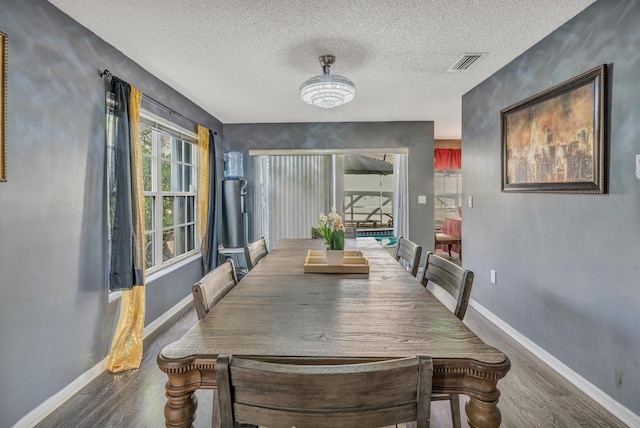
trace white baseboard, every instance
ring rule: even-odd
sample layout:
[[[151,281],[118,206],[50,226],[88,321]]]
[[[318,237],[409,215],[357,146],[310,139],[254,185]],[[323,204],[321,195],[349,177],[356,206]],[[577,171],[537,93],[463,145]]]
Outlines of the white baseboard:
[[[191,304],[193,300],[192,294],[190,294],[176,304],[166,312],[152,322],[144,328],[144,333],[143,335],[145,339],[168,321],[174,316],[187,306]]]
[[[476,301],[471,298],[470,305],[482,315],[544,362],[615,416],[630,427],[636,428],[640,428],[640,417],[624,406],[616,401],[604,392],[574,371],[552,355],[510,326]]]
[[[29,428],[34,426],[39,423],[74,395],[105,371],[106,367],[107,358],[105,358],[93,367],[85,372],[68,385],[63,389],[42,403],[18,421],[13,428]]]
[[[42,403],[18,421],[13,428],[29,428],[34,426],[40,422],[82,389],[95,379],[106,370],[107,356],[104,359],[81,375],[63,389]],[[190,294],[158,318],[145,327],[144,334],[145,339],[175,315],[192,302],[192,297]]]

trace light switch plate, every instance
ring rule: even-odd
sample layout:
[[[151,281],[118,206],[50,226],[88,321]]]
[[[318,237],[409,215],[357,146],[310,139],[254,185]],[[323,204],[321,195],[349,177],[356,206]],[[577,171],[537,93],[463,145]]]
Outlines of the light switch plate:
[[[471,208],[473,207],[473,196],[469,196],[468,199],[468,207]]]
[[[427,202],[426,195],[418,195],[418,204],[426,204]]]
[[[638,179],[640,179],[640,154],[636,154],[636,163],[635,174]]]

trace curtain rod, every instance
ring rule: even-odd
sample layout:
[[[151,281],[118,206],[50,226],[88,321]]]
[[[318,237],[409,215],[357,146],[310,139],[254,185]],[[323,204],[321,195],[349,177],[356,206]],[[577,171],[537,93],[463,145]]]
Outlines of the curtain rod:
[[[142,95],[148,100],[167,110],[171,114],[176,115],[193,124],[197,126],[200,124],[186,117],[179,113],[162,103],[147,95],[143,93]],[[100,77],[106,77],[110,78],[115,77],[108,69],[104,69],[104,70],[98,73]],[[212,130],[213,134],[217,136],[217,132]]]

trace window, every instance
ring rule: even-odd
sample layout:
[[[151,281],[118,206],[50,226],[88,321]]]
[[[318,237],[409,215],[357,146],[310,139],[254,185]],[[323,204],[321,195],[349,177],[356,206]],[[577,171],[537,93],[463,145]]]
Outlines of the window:
[[[142,154],[144,194],[145,258],[147,273],[152,273],[164,266],[198,253],[196,242],[196,210],[197,138],[194,134],[167,123],[143,111],[140,126],[140,141]]]
[[[197,207],[196,195],[197,171],[197,137],[194,133],[178,127],[154,115],[143,110],[139,128],[142,159],[144,198],[145,258],[146,274],[154,273],[171,264],[199,254],[196,243],[197,233],[196,229]],[[107,207],[108,261],[107,266],[111,266],[111,234],[115,208],[115,158],[116,154],[112,131],[117,119],[114,113],[114,96],[108,92],[106,99],[106,193]],[[116,291],[109,294],[109,300],[118,298],[121,291]]]
[[[435,230],[439,230],[443,223],[445,217],[458,217],[458,212],[457,207],[461,205],[462,197],[462,170],[438,170],[434,171],[434,222]]]

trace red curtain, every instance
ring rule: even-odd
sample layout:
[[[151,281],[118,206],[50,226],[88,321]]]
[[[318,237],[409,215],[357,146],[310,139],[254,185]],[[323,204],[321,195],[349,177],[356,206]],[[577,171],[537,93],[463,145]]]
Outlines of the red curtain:
[[[461,149],[435,149],[435,159],[434,170],[456,170],[461,169]]]

